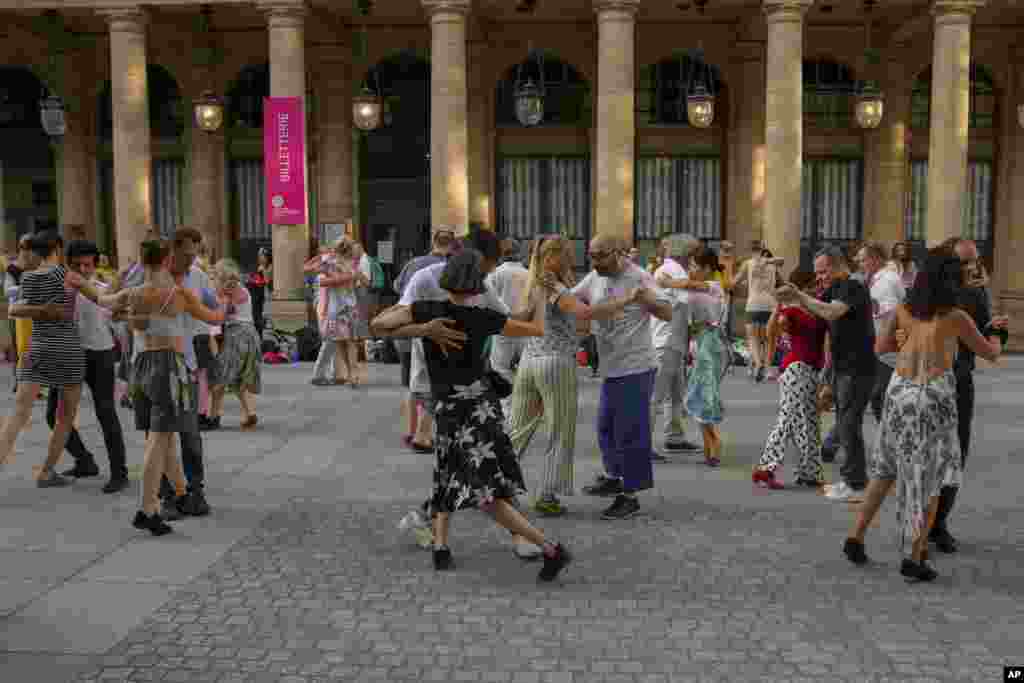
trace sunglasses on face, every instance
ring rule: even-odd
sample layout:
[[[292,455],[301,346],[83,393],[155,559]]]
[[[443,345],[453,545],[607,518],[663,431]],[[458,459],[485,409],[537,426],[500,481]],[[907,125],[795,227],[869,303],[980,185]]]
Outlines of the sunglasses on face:
[[[613,256],[618,252],[612,250],[607,251],[592,251],[589,253],[591,260],[604,260]]]

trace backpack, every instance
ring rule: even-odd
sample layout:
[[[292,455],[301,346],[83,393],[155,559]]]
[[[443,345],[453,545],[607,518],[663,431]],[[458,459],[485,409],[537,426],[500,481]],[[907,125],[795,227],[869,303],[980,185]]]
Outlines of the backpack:
[[[371,277],[370,290],[376,292],[386,291],[388,288],[387,279],[382,267],[376,258],[369,257],[369,261],[371,270]]]
[[[320,337],[319,333],[316,329],[307,326],[298,331],[296,335],[296,348],[300,362],[311,362],[315,361],[319,352],[320,344]]]

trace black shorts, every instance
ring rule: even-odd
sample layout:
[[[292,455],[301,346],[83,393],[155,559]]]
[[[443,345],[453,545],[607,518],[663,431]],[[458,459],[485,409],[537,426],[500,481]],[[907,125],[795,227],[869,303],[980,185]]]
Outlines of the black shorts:
[[[411,377],[411,351],[409,352],[399,352],[399,356],[401,371],[401,383],[404,388],[409,388]]]
[[[771,318],[772,313],[769,311],[748,311],[748,323],[757,326],[766,326]]]

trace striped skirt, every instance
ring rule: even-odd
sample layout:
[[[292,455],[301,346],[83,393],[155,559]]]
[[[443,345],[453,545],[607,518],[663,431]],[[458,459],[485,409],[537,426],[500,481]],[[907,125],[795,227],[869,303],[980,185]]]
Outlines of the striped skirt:
[[[225,326],[221,348],[214,367],[210,369],[208,382],[212,386],[226,386],[229,391],[237,393],[242,390],[254,394],[261,393],[261,378],[262,356],[260,340],[254,324],[246,322],[235,322]]]

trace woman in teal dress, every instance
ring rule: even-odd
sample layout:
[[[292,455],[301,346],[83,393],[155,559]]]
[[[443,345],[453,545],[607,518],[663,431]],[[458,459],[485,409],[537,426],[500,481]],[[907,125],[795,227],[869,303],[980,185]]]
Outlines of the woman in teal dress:
[[[691,257],[688,273],[692,281],[706,281],[710,287],[707,292],[691,291],[689,295],[690,327],[694,362],[688,378],[685,405],[686,411],[701,427],[704,448],[705,464],[712,467],[720,466],[722,444],[718,426],[723,420],[723,410],[721,398],[721,383],[731,359],[723,325],[728,312],[725,293],[720,284],[712,281],[716,260],[715,253],[706,247],[701,247]]]

